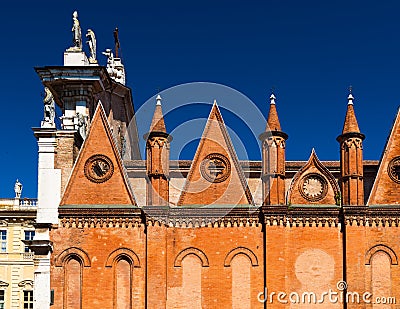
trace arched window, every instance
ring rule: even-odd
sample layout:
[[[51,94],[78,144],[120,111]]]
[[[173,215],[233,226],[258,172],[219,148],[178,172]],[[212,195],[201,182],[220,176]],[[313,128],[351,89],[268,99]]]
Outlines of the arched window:
[[[168,291],[167,307],[176,308],[202,308],[202,286],[203,268],[209,267],[209,262],[207,257],[203,251],[193,247],[190,247],[183,250],[176,256],[174,264],[175,269],[182,279],[181,285],[170,289]]]
[[[372,294],[377,297],[391,297],[391,261],[390,257],[386,252],[382,251],[377,251],[371,258],[371,277]],[[391,305],[374,304],[372,308],[391,308]]]
[[[140,268],[140,261],[138,256],[135,252],[128,248],[120,248],[113,251],[107,258],[105,266],[113,269],[114,275],[114,308],[119,309],[126,309],[138,306],[133,299],[134,289],[138,294],[139,290],[137,285],[133,285],[134,277],[133,268]]]
[[[64,290],[65,304],[64,308],[69,309],[82,309],[82,266],[81,262],[79,258],[75,256],[71,256],[66,262],[65,266],[64,283]]]
[[[33,307],[33,280],[27,279],[29,280],[24,280],[19,283],[18,285],[21,289],[23,308],[24,309],[32,309]]]
[[[57,267],[63,267],[64,271],[64,286],[63,295],[64,309],[74,309],[82,307],[82,285],[83,267],[91,267],[91,261],[87,253],[81,249],[76,247],[70,247],[59,254],[55,259],[54,265]]]
[[[254,252],[247,248],[243,247],[237,247],[230,251],[226,256],[224,262],[224,267],[231,267],[232,289],[232,308],[251,308],[251,267],[255,267],[258,266],[258,261],[257,257]]]
[[[198,256],[193,254],[189,254],[183,258],[182,263],[182,295],[184,298],[184,304],[187,304],[187,308],[201,308],[201,302],[202,270],[202,265],[201,261]]]
[[[232,309],[251,309],[251,265],[249,257],[244,254],[238,254],[231,260],[232,276]]]
[[[114,304],[116,309],[132,309],[132,270],[131,268],[132,266],[129,260],[125,258],[121,258],[115,262],[115,287],[114,292],[115,290]]]

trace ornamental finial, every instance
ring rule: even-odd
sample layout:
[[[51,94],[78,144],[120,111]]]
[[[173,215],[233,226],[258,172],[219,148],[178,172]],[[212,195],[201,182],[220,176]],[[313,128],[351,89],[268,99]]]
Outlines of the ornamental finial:
[[[161,106],[162,97],[161,97],[159,93],[156,98],[156,105],[160,105]]]
[[[348,103],[348,105],[353,105],[353,102],[354,98],[352,94],[352,88],[353,88],[350,84],[349,88]]]
[[[273,104],[275,104],[276,97],[275,97],[274,93],[271,93],[270,98],[270,102],[271,106]]]

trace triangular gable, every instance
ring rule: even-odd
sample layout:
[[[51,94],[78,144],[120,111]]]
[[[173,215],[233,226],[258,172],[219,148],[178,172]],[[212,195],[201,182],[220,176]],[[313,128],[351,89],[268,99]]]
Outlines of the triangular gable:
[[[383,153],[379,166],[378,172],[376,177],[368,200],[367,205],[396,205],[400,204],[400,109],[399,109],[394,123]]]
[[[324,165],[319,160],[314,149],[313,149],[309,159],[305,166],[302,167],[295,175],[292,180],[288,193],[288,203],[294,205],[310,205],[314,204],[319,205],[340,205],[340,189],[338,184],[334,177]]]
[[[131,190],[124,167],[110,128],[101,102],[99,101],[93,117],[88,135],[81,149],[66,187],[60,206],[67,205],[136,205],[135,199]]]
[[[187,205],[212,205],[210,204],[222,205],[253,204],[253,199],[249,190],[246,179],[240,165],[217,104],[214,103],[193,161],[185,185],[178,202],[178,206]]]

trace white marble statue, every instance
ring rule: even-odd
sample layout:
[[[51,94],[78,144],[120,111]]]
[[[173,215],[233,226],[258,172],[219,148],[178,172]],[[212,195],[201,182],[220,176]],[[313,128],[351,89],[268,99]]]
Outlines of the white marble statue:
[[[21,184],[17,178],[15,185],[14,186],[15,198],[19,198],[21,197],[22,189],[22,182]]]
[[[77,112],[75,116],[76,121],[75,119],[74,123],[76,124],[76,128],[79,132],[82,138],[85,139],[86,139],[88,119],[88,117],[78,112]]]
[[[110,75],[110,77],[113,73],[114,67],[114,55],[111,49],[107,49],[103,52],[101,53],[106,56],[107,56],[107,71]]]
[[[80,51],[82,50],[82,37],[80,24],[78,19],[78,15],[77,11],[74,11],[73,14],[73,26],[71,31],[73,32],[73,48]]]
[[[120,58],[114,58],[114,55],[111,49],[107,49],[103,52],[102,52],[106,57],[107,55],[107,71],[111,78],[120,83],[124,85],[125,85],[125,70]]]
[[[44,118],[42,122],[42,127],[54,127],[55,125],[55,121],[54,123],[55,117],[55,103],[53,95],[47,86],[44,88],[45,92],[45,96],[43,100],[44,106]]]
[[[88,39],[89,40],[85,42],[88,44],[90,52],[89,62],[92,63],[97,63],[96,56],[96,38],[94,32],[90,29],[88,29],[86,35],[86,36]]]

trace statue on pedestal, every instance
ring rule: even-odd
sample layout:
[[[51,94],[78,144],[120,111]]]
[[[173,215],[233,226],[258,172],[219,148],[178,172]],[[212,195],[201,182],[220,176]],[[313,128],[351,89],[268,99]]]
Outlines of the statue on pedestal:
[[[71,31],[73,32],[73,47],[72,47],[68,50],[73,50],[82,51],[82,37],[80,24],[78,19],[78,15],[77,11],[74,11],[73,14],[73,26]]]
[[[21,197],[22,189],[23,186],[22,185],[17,178],[15,185],[14,184],[15,198],[19,198]]]
[[[86,36],[88,39],[89,40],[85,42],[88,44],[90,51],[90,53],[89,62],[93,64],[97,63],[96,56],[96,40],[94,32],[90,29],[88,29],[86,35]]]
[[[45,96],[43,100],[44,106],[44,118],[41,124],[41,127],[54,127],[55,125],[55,121],[54,123],[55,117],[55,105],[54,98],[49,88],[45,87]]]

